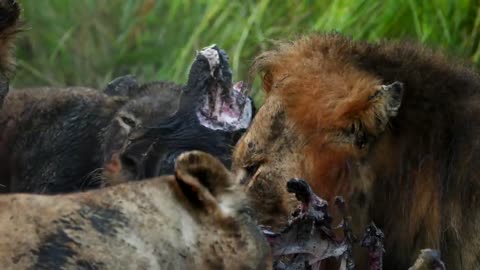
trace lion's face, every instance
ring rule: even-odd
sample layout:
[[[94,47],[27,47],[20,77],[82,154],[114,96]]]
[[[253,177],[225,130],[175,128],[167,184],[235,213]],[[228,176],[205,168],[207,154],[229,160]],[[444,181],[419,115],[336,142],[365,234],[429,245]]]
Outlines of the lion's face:
[[[329,60],[324,51],[315,51],[300,44],[283,47],[277,51],[265,53],[256,59],[256,66],[263,74],[263,87],[266,94],[265,102],[258,112],[249,129],[236,146],[233,159],[236,167],[245,168],[249,173],[248,190],[256,202],[261,222],[271,225],[276,225],[275,215],[289,213],[294,200],[285,193],[285,182],[292,178],[305,178],[317,194],[329,200],[338,194],[349,198],[355,191],[369,189],[372,177],[367,160],[372,153],[375,144],[384,133],[390,118],[396,115],[400,105],[403,93],[403,85],[397,81],[384,84],[377,78],[335,60]]]
[[[254,195],[255,208],[257,212],[264,213],[269,220],[261,222],[264,224],[271,224],[275,222],[277,214],[288,215],[291,209],[287,206],[299,203],[287,193],[285,184],[291,177],[304,177],[304,172],[301,167],[305,159],[302,154],[302,149],[306,146],[306,142],[303,136],[294,131],[294,127],[292,121],[287,117],[286,112],[281,102],[278,97],[272,96],[266,100],[264,106],[258,111],[259,115],[237,145],[233,154],[234,166],[239,168],[243,168],[247,171],[248,177],[246,184],[250,193]]]

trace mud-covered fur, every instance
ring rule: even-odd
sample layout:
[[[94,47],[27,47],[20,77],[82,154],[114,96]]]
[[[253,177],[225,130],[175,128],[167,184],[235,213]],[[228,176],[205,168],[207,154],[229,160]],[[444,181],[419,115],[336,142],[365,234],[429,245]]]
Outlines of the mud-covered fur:
[[[273,50],[261,54],[255,61],[253,72],[261,74],[266,97],[265,103],[259,110],[250,128],[237,145],[234,155],[234,165],[246,168],[252,178],[247,182],[249,194],[256,203],[260,222],[267,225],[281,226],[282,216],[287,214],[294,204],[292,198],[281,189],[289,178],[296,177],[308,179],[317,194],[331,200],[336,195],[342,195],[349,203],[357,235],[372,219],[385,234],[385,269],[406,269],[422,248],[439,249],[448,269],[474,269],[480,267],[480,238],[478,232],[480,224],[479,202],[480,122],[480,78],[476,70],[429,49],[407,42],[383,42],[375,44],[352,40],[338,34],[324,34],[301,38],[293,42],[281,43]]]
[[[204,153],[195,151],[182,154],[177,161],[175,175],[124,184],[87,192],[63,195],[12,194],[0,196],[0,229],[2,236],[0,243],[0,264],[3,269],[271,269],[272,263],[267,242],[248,214],[248,202],[238,183],[238,175],[231,174],[216,158]]]

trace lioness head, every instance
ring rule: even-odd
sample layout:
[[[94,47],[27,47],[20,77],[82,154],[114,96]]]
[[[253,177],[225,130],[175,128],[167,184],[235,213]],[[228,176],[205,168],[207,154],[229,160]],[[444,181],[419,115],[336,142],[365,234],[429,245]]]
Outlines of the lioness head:
[[[176,160],[174,174],[136,182],[130,182],[91,191],[57,195],[11,194],[0,197],[0,233],[12,232],[0,244],[0,264],[5,269],[82,269],[86,268],[121,269],[272,269],[271,253],[267,241],[249,214],[245,193],[239,184],[238,175],[229,171],[218,159],[204,152],[190,151],[181,154]]]
[[[252,70],[262,74],[263,89],[266,94],[266,98],[248,131],[237,144],[234,154],[235,166],[245,168],[251,177],[247,184],[250,195],[257,199],[261,222],[272,225],[283,221],[277,216],[289,213],[293,200],[282,188],[287,180],[294,177],[307,179],[316,193],[329,200],[338,195],[348,196],[355,193],[363,197],[365,193],[353,191],[365,191],[371,186],[368,163],[363,162],[374,149],[374,144],[388,128],[389,120],[396,115],[402,102],[403,84],[397,81],[384,82],[378,77],[356,67],[353,61],[342,54],[341,49],[332,49],[335,37],[321,39],[313,37],[299,40],[291,44],[283,44],[274,50],[266,52],[257,57]],[[363,181],[351,181],[358,177]]]
[[[208,264],[208,269],[220,269],[226,267],[230,269],[271,269],[272,262],[271,253],[266,241],[250,214],[250,203],[239,181],[244,177],[241,169],[231,173],[216,157],[200,151],[188,151],[180,155],[175,162],[175,179],[173,187],[177,192],[178,203],[188,209],[197,224],[192,226],[198,226],[203,228],[196,232],[198,240],[190,245],[194,246],[192,253],[196,254]],[[187,218],[179,216],[183,223],[187,223]],[[188,236],[187,232],[181,233]]]

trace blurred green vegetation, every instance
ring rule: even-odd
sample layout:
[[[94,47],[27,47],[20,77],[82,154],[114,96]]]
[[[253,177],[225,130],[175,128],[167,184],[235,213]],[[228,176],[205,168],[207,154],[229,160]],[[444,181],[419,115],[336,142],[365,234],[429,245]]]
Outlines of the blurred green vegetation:
[[[428,1],[400,0],[369,1],[363,0],[308,0],[302,1],[260,0],[256,1],[214,0],[86,0],[79,1],[55,0],[23,0],[24,17],[28,31],[23,33],[18,43],[18,70],[14,83],[15,87],[46,85],[77,85],[102,87],[114,77],[130,73],[135,74],[142,80],[167,79],[183,83],[186,79],[188,69],[197,49],[215,43],[225,49],[230,56],[236,80],[244,78],[254,55],[270,46],[274,39],[294,38],[304,33],[327,31],[338,31],[349,35],[356,39],[370,40],[407,38],[421,41],[435,47],[439,47],[476,63],[480,63],[480,5],[478,0],[432,0]],[[257,95],[256,100],[261,100],[261,96]]]

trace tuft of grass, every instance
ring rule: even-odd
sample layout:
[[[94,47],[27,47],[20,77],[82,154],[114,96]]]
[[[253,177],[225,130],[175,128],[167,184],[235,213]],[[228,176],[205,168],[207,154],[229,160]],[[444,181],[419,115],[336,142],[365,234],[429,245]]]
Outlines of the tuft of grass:
[[[233,70],[237,80],[245,77],[252,58],[261,51],[269,48],[274,39],[291,39],[303,34],[314,32],[337,31],[351,36],[355,39],[376,40],[406,38],[416,40],[465,58],[478,65],[480,61],[480,4],[473,0],[434,0],[430,1],[396,0],[371,1],[363,0],[312,0],[296,1],[252,0],[239,1],[231,0],[175,0],[167,1],[145,0],[90,0],[76,1],[51,0],[47,1],[22,1],[24,16],[29,30],[23,33],[18,46],[18,71],[14,83],[15,87],[42,85],[81,85],[103,88],[113,77],[130,73],[146,81],[163,79],[181,82],[186,80],[188,69],[197,49],[215,43],[225,49],[230,56]],[[255,102],[261,103],[262,94],[255,90]]]

